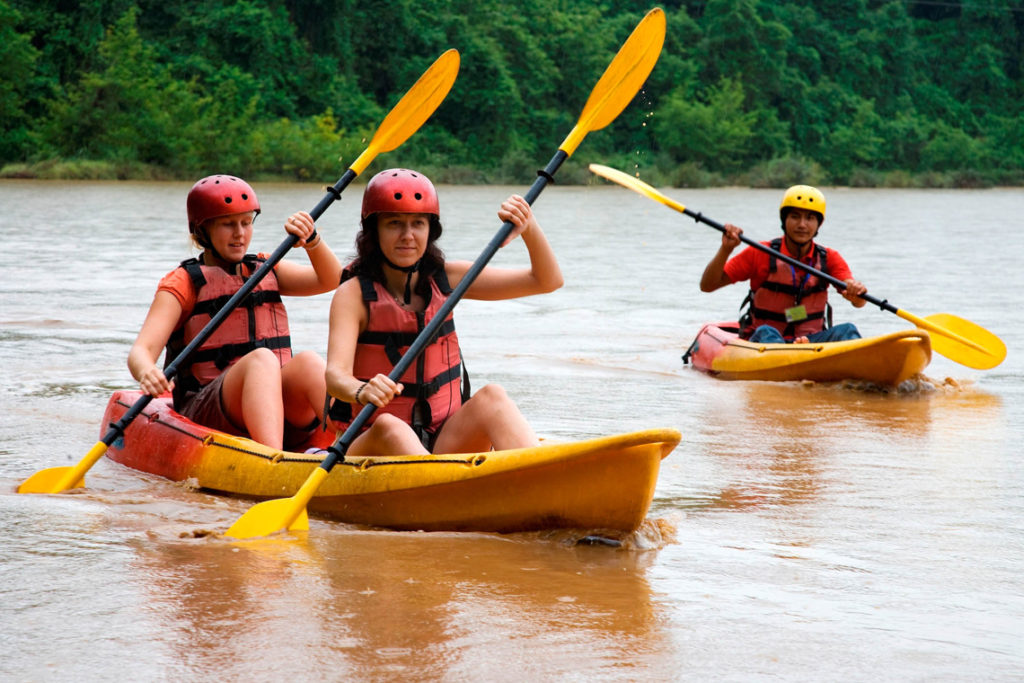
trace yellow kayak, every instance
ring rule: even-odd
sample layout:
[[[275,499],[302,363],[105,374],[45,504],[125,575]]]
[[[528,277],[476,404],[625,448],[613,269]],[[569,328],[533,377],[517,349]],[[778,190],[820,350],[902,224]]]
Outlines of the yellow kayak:
[[[757,380],[780,381],[804,380],[825,381],[860,380],[884,386],[895,386],[924,370],[931,358],[931,345],[929,333],[920,329],[899,331],[884,335],[847,341],[810,344],[752,343],[739,338],[737,323],[717,323],[704,326],[683,358],[697,369],[723,380]]]
[[[674,429],[660,429],[522,449],[479,453],[417,456],[351,457],[335,466],[308,505],[309,511],[344,522],[397,529],[510,532],[566,528],[596,530],[634,531],[644,520],[653,497],[661,460],[677,445],[682,435]],[[279,452],[249,439],[227,435],[198,425],[173,411],[169,399],[155,399],[107,451],[106,456],[129,467],[176,481],[190,481],[203,489],[255,500],[293,496],[326,454]],[[110,398],[102,425],[113,423],[140,397],[139,391],[118,391]],[[335,434],[323,433],[322,446],[330,445]]]

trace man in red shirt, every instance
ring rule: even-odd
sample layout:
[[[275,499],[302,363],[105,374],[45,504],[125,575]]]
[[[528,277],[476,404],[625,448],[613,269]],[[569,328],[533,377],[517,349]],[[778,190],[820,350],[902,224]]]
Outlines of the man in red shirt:
[[[799,343],[837,341],[861,338],[857,329],[851,322],[829,327],[830,313],[827,298],[828,283],[761,250],[749,247],[733,258],[728,257],[740,242],[741,228],[726,223],[720,248],[705,268],[700,284],[702,292],[711,292],[727,285],[746,280],[750,281],[750,307],[741,321],[741,335],[756,343],[789,342]],[[826,205],[824,196],[817,188],[799,184],[787,190],[780,205],[780,215],[783,237],[761,243],[846,283],[840,294],[858,308],[867,303],[861,297],[868,289],[854,278],[845,260],[835,250],[815,244],[814,240],[824,219]]]

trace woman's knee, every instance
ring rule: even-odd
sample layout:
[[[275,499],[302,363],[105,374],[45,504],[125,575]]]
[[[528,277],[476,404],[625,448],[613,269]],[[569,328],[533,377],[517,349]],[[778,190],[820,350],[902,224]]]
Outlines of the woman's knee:
[[[252,382],[258,382],[262,387],[268,380],[280,383],[281,378],[280,365],[274,352],[265,348],[259,348],[248,353],[226,370],[224,390],[233,391]]]
[[[412,428],[404,420],[388,413],[381,413],[370,428],[367,433],[371,448],[378,449],[386,453],[413,453],[426,452]]]
[[[383,413],[379,415],[370,428],[371,433],[375,439],[382,439],[390,441],[399,438],[403,437],[407,434],[413,434],[411,427],[405,421],[390,413]]]
[[[488,384],[483,387],[473,394],[472,399],[475,401],[479,399],[479,403],[494,406],[506,405],[512,401],[503,387],[497,384]]]
[[[296,355],[287,362],[281,370],[284,383],[288,391],[314,391],[319,394],[325,392],[325,362],[318,354],[312,351],[306,351]],[[317,401],[322,401],[324,397],[319,397]]]
[[[280,369],[280,363],[276,354],[271,350],[267,348],[258,348],[249,352],[239,360],[238,364],[243,366],[248,371],[256,370],[262,372],[271,371],[275,369]]]
[[[287,363],[287,367],[293,367],[297,370],[304,373],[318,373],[322,374],[325,370],[325,363],[322,357],[314,351],[303,351],[292,357]]]

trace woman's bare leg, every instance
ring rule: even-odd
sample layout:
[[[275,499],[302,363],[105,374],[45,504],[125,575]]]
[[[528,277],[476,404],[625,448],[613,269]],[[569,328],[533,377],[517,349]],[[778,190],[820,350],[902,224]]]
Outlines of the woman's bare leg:
[[[447,420],[435,444],[434,453],[457,453],[502,450],[535,446],[539,444],[539,439],[516,405],[500,385],[492,384],[484,387],[474,394],[471,399]]]

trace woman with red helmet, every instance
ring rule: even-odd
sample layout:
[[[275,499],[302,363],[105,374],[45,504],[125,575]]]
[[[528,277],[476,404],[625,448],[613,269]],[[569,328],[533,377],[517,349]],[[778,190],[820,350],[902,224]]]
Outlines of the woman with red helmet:
[[[436,243],[442,232],[436,189],[424,175],[407,169],[388,169],[371,178],[363,195],[361,229],[356,238],[357,256],[332,299],[327,359],[327,387],[331,400],[330,416],[338,430],[345,429],[361,408],[371,402],[377,407],[365,431],[351,443],[348,454],[399,454],[473,452],[535,446],[539,440],[513,401],[498,384],[485,386],[470,397],[453,320],[450,315],[433,339],[397,384],[387,375],[473,265],[469,261],[447,261]],[[493,301],[551,292],[564,283],[557,260],[527,201],[516,194],[502,202],[497,217],[516,226],[504,246],[521,236],[530,257],[530,267],[513,269],[485,266],[465,292],[467,298]]]
[[[201,255],[184,261],[161,280],[143,326],[129,354],[128,367],[145,392],[155,397],[171,390],[176,410],[195,422],[231,434],[249,437],[273,448],[301,449],[319,423],[326,395],[323,358],[310,350],[292,356],[287,316],[280,296],[308,296],[331,291],[340,280],[341,263],[316,232],[313,219],[307,212],[297,212],[287,219],[284,230],[298,238],[295,246],[305,249],[310,265],[281,260],[198,349],[181,365],[173,381],[169,381],[156,363],[166,347],[165,367],[206,325],[222,306],[267,259],[267,254],[248,254],[255,219],[261,208],[251,185],[236,177],[216,174],[197,181],[187,196],[188,229]]]

